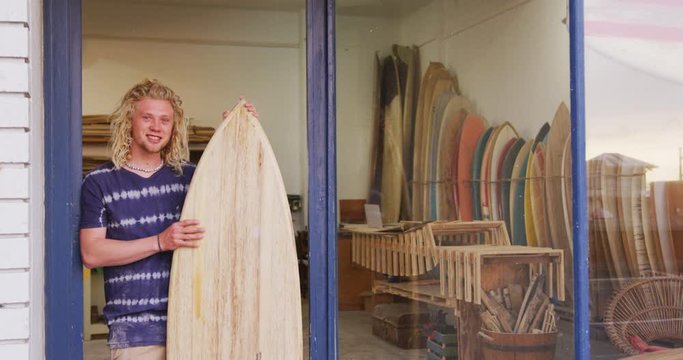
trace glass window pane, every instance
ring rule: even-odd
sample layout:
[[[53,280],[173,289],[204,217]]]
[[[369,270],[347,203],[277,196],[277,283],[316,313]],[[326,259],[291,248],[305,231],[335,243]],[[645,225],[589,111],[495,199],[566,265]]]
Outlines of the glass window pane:
[[[531,351],[546,358],[573,359],[573,291],[571,233],[571,174],[569,92],[569,40],[566,2],[399,0],[379,3],[337,0],[337,68],[338,190],[341,227],[338,239],[340,352],[341,359],[424,358],[498,359]]]
[[[683,96],[683,72],[678,64],[683,60],[681,31],[683,8],[673,2],[586,1],[585,8],[586,72],[588,199],[590,254],[590,283],[592,335],[592,353],[599,358],[617,358],[655,349],[680,347],[683,311],[680,273],[683,268],[683,241],[681,229],[681,203],[683,196],[681,141],[683,105],[679,99]]]

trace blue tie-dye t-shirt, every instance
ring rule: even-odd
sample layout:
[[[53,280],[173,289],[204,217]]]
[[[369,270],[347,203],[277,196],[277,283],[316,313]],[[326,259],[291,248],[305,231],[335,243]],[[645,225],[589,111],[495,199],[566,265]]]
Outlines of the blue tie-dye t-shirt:
[[[193,165],[185,165],[181,176],[166,165],[147,179],[123,168],[116,170],[112,163],[108,162],[92,171],[84,178],[81,193],[81,228],[106,228],[107,239],[132,240],[157,235],[179,219],[189,184],[195,169]],[[158,253],[127,265],[104,267],[105,300],[104,315],[109,327],[109,344],[111,348],[122,348],[138,346],[161,345],[166,344],[166,320],[172,251]]]

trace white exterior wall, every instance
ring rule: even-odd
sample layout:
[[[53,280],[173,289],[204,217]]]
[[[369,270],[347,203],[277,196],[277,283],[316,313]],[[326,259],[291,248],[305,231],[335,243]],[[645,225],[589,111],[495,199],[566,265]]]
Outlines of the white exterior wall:
[[[35,255],[43,249],[42,226],[42,187],[36,183],[42,180],[42,130],[41,47],[42,28],[39,3],[33,4],[26,0],[4,0],[0,9],[0,248],[2,252],[0,259],[0,359],[43,358],[42,328],[43,314],[42,255]]]
[[[486,118],[490,125],[498,125],[508,121],[516,128],[520,136],[527,139],[534,137],[544,122],[551,123],[560,101],[570,105],[569,31],[563,20],[567,15],[567,1],[521,0],[463,0],[455,2],[444,0],[434,0],[427,6],[399,21],[400,43],[420,45],[421,71],[425,71],[430,61],[442,62],[458,79],[461,92],[473,102],[476,112]]]
[[[339,198],[365,198],[369,187],[372,121],[373,64],[375,50],[382,55],[389,55],[391,43],[419,46],[422,74],[431,62],[442,62],[458,79],[462,93],[472,101],[476,111],[495,126],[509,120],[523,138],[533,138],[544,122],[551,122],[558,105],[563,101],[569,106],[569,33],[562,21],[566,14],[566,1],[523,0],[464,0],[458,1],[434,0],[408,14],[395,18],[340,16],[337,20],[337,56],[338,190]]]
[[[222,120],[222,112],[235,104],[241,94],[254,103],[260,115],[260,121],[269,139],[280,167],[287,192],[291,194],[305,194],[306,167],[301,160],[306,154],[305,68],[302,64],[305,48],[304,38],[300,31],[301,23],[305,22],[304,14],[296,11],[245,10],[222,7],[193,6],[189,4],[158,4],[126,2],[124,6],[114,1],[83,3],[83,111],[84,115],[99,114],[110,114],[128,89],[146,77],[159,79],[175,90],[182,98],[186,117],[191,118],[194,125],[217,127]]]

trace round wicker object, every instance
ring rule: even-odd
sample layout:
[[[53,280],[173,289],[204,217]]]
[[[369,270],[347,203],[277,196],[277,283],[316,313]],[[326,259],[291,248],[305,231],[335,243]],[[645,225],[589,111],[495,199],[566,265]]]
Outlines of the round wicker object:
[[[612,343],[621,351],[630,355],[640,354],[628,341],[631,336],[638,336],[647,343],[660,339],[675,340],[683,340],[683,277],[667,276],[637,280],[627,285],[616,293],[610,300],[605,311],[604,322],[605,329]]]

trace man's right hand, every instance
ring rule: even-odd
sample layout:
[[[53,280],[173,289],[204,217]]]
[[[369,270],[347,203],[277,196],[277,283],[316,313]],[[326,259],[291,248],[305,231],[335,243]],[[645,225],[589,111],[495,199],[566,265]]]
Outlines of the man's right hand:
[[[205,230],[199,226],[199,221],[192,219],[190,220],[184,220],[174,223],[161,233],[159,235],[159,244],[161,248],[161,251],[170,251],[182,247],[190,247],[195,248],[199,246],[198,240],[203,238]]]

